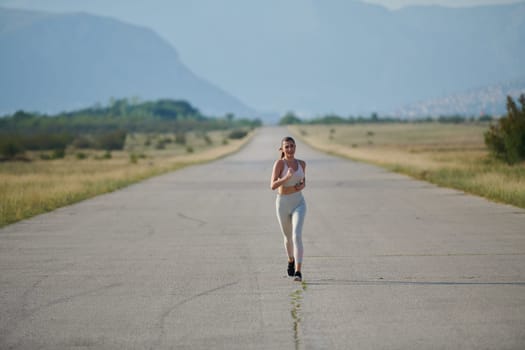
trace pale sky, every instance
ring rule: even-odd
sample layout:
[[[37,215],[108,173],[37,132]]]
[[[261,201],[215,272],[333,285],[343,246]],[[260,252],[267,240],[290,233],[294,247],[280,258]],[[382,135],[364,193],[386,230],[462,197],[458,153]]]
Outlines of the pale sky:
[[[451,7],[459,7],[502,4],[508,4],[522,2],[525,0],[362,0],[360,1],[382,5],[390,9],[398,9],[405,6],[418,5],[437,5]],[[48,0],[44,1],[40,0],[0,0],[0,5],[5,5],[10,7],[29,8],[42,10],[49,6],[55,10],[61,7],[67,12],[72,7],[90,7],[91,0],[72,0],[64,1]],[[109,0],[105,2],[106,6],[110,7],[119,3],[122,5],[127,3],[130,7],[139,4],[147,4],[147,0],[135,0],[123,2],[119,0]]]
[[[475,6],[484,5],[499,4],[497,5],[515,3],[523,1],[521,0],[362,0],[365,2],[379,4],[391,9],[397,9],[405,6],[414,5],[438,5],[450,7],[454,7]]]

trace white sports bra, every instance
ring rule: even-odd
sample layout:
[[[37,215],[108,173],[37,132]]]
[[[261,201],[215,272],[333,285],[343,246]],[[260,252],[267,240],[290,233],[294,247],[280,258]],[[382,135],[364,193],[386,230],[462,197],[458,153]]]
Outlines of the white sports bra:
[[[285,187],[289,187],[294,186],[299,183],[303,180],[305,176],[304,171],[302,167],[300,162],[296,159],[297,165],[298,163],[298,168],[294,173],[292,177],[285,182],[282,186]],[[281,177],[285,176],[288,170],[288,166],[286,161],[283,158],[284,165],[283,169],[281,173]]]

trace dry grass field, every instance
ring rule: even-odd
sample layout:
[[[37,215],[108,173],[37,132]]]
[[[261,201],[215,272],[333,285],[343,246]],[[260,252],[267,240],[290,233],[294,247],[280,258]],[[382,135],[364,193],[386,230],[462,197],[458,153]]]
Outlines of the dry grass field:
[[[47,152],[26,153],[26,156],[32,161],[0,162],[0,227],[48,211],[103,193],[113,191],[146,178],[193,164],[205,162],[225,156],[238,150],[253,136],[253,132],[241,140],[226,139],[228,131],[216,131],[205,134],[186,134],[186,144],[176,144],[174,135],[165,134],[159,135],[128,135],[124,151],[113,151],[110,156],[105,151],[85,150],[67,150],[65,158],[52,160],[42,160],[41,156]]]
[[[440,186],[454,188],[499,202],[525,208],[525,163],[510,166],[493,158],[484,144],[483,134],[488,128],[488,124],[478,124],[474,123],[458,124],[420,123],[408,124],[366,124],[344,125],[297,125],[289,127],[292,133],[313,147],[328,153],[375,164],[397,172],[434,183]]]

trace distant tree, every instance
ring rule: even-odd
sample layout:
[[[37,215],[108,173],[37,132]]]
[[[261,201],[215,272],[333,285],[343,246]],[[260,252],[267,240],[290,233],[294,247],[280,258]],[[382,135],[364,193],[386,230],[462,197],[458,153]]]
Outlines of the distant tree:
[[[16,122],[18,122],[33,118],[33,115],[30,113],[26,112],[22,110],[20,110],[14,113],[13,118]]]
[[[489,115],[483,114],[485,115],[481,115],[478,119],[478,121],[483,122],[492,121],[493,119],[494,118],[490,115]]]
[[[114,100],[111,109],[112,114],[116,116],[126,116],[128,111],[128,103],[127,99],[117,99],[119,100]]]
[[[139,104],[140,102],[140,97],[138,96],[133,96],[130,101],[131,105],[135,106]]]
[[[294,114],[294,112],[290,111],[289,110],[280,120],[279,125],[302,124],[300,123],[302,123],[301,119]]]
[[[232,113],[227,113],[225,117],[227,118],[225,119],[229,122],[227,123],[232,123],[233,119],[234,121],[235,115]]]
[[[458,124],[463,123],[467,120],[464,116],[458,115],[451,115],[449,116],[441,116],[438,118],[438,122],[443,123],[449,123]]]
[[[313,119],[308,122],[310,124],[342,124],[350,122],[346,119],[338,115],[334,114],[329,114],[322,117]]]
[[[521,94],[518,101],[522,104],[520,109],[510,95],[507,98],[507,115],[499,119],[496,125],[491,125],[488,131],[484,135],[486,144],[496,157],[501,158],[509,164],[514,164],[525,159],[525,94]]]

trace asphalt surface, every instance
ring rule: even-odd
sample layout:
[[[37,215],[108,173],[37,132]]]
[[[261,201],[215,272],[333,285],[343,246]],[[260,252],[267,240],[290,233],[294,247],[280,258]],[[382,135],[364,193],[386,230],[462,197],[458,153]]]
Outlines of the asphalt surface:
[[[211,163],[187,168],[0,229],[0,349],[425,349],[525,349],[525,211],[388,172],[380,168],[324,155],[298,142],[297,157],[307,162],[307,187],[304,191],[308,209],[303,235],[305,251],[302,283],[294,282],[286,276],[286,256],[275,213],[275,193],[269,189],[271,170],[285,129],[263,128],[248,146],[235,155]]]

